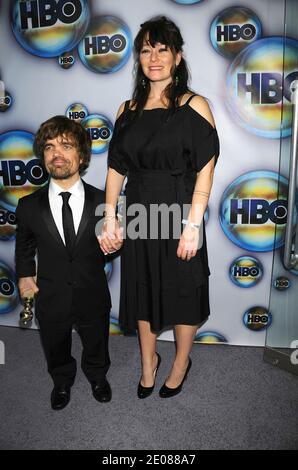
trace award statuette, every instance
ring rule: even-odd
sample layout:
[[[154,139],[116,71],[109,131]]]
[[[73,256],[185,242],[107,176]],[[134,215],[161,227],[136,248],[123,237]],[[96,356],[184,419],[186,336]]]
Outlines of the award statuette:
[[[27,296],[22,299],[24,307],[24,308],[20,313],[20,325],[23,329],[24,328],[31,326],[33,315],[32,309],[34,300],[34,295],[32,291],[29,291]]]

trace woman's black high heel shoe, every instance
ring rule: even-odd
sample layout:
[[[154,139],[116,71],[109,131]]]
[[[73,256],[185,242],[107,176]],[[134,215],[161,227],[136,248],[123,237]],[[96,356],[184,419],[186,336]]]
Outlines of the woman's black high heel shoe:
[[[152,387],[145,387],[141,385],[141,382],[139,382],[138,387],[137,394],[138,398],[143,399],[148,397],[149,396],[150,396],[154,389],[156,376],[158,370],[161,362],[161,358],[159,354],[157,353],[156,352],[158,360],[157,365],[157,366],[154,372],[154,383]]]
[[[184,381],[186,380],[190,369],[192,364],[191,358],[189,358],[189,362],[184,376],[182,381],[179,386],[175,388],[171,388],[167,387],[165,383],[164,383],[159,392],[159,396],[162,398],[168,398],[176,395],[181,392]]]

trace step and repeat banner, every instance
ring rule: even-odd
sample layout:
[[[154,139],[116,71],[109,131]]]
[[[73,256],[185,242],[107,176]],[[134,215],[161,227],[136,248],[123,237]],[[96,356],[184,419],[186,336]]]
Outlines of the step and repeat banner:
[[[221,155],[216,169],[212,193],[205,216],[211,276],[210,281],[211,317],[197,333],[196,342],[264,346],[266,330],[275,322],[269,307],[270,288],[278,289],[282,296],[284,290],[291,287],[291,279],[298,274],[298,270],[286,271],[282,263],[287,207],[287,174],[278,175],[280,137],[290,144],[291,124],[290,84],[298,75],[293,65],[298,52],[298,38],[283,38],[284,2],[279,0],[250,0],[233,2],[226,0],[26,0],[0,1],[0,303],[0,325],[19,326],[20,306],[14,270],[15,210],[19,198],[36,190],[47,182],[47,177],[33,151],[32,144],[39,124],[54,115],[63,114],[81,123],[90,133],[92,140],[92,161],[85,180],[97,187],[104,189],[107,166],[107,153],[119,104],[131,96],[133,81],[133,40],[141,23],[154,16],[162,14],[171,18],[181,29],[185,42],[184,53],[191,70],[191,87],[198,93],[208,98],[215,117],[221,143]],[[112,297],[111,334],[119,334],[118,318],[120,262],[119,258],[105,266]],[[271,269],[274,250],[278,250],[279,276],[271,280]],[[172,331],[160,334],[160,339],[173,340]],[[286,48],[283,85],[283,58],[284,44]],[[280,127],[282,106],[284,127]]]

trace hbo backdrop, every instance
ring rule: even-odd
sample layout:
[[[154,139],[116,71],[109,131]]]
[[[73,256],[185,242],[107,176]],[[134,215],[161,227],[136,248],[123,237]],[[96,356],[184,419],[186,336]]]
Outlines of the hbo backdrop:
[[[36,190],[47,182],[47,177],[33,152],[32,143],[39,124],[54,115],[63,114],[81,123],[88,131],[92,139],[92,161],[85,181],[103,189],[106,175],[107,153],[119,104],[131,96],[133,66],[132,43],[141,23],[155,15],[164,14],[173,19],[181,28],[185,41],[185,54],[191,69],[192,88],[210,100],[221,142],[221,156],[216,171],[211,199],[205,215],[211,275],[210,280],[211,317],[195,337],[197,342],[260,346],[264,344],[266,330],[275,322],[269,308],[272,254],[275,249],[282,255],[287,211],[286,199],[288,180],[283,174],[278,179],[281,106],[284,105],[284,125],[281,138],[289,140],[291,131],[290,83],[298,76],[292,60],[298,53],[298,38],[286,38],[287,56],[285,67],[286,86],[282,90],[283,34],[283,3],[278,0],[239,0],[235,2],[228,0],[128,0],[121,2],[114,0],[13,0],[0,3],[1,40],[0,83],[0,325],[18,326],[20,308],[14,270],[15,210],[19,198]],[[112,297],[111,334],[119,334],[118,319],[120,261],[105,265]],[[283,268],[281,255],[279,259],[279,276],[273,280],[273,287],[281,291],[291,287],[291,279],[298,275],[298,266],[289,273]],[[173,340],[172,331],[160,335],[160,339]]]

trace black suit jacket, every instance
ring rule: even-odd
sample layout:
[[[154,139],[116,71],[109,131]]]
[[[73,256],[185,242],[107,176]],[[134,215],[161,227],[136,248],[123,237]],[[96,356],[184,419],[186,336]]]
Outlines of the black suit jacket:
[[[16,210],[17,222],[16,251],[16,273],[18,278],[36,275],[36,266],[35,257],[37,253],[37,284],[39,288],[35,303],[35,311],[37,319],[52,322],[58,322],[67,320],[77,316],[86,321],[91,321],[104,314],[111,308],[111,301],[106,276],[104,271],[105,257],[101,250],[95,234],[95,226],[99,219],[95,214],[95,210],[98,205],[104,203],[104,192],[84,182],[85,200],[82,216],[77,235],[75,247],[70,255],[60,236],[51,212],[48,196],[48,186],[20,199]]]

